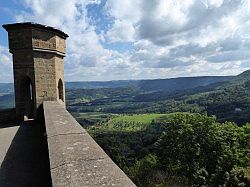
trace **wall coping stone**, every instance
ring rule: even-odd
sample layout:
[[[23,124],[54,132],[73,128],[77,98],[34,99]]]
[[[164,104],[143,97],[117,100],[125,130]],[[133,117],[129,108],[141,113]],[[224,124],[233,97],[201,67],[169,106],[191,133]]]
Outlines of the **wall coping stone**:
[[[5,23],[2,27],[7,30],[14,30],[18,28],[36,28],[49,31],[52,32],[53,32],[59,35],[63,38],[65,39],[69,36],[67,34],[60,30],[54,27],[49,26],[45,25],[32,22],[23,22],[21,23],[6,24]]]
[[[71,115],[64,107],[56,101],[45,101],[43,104],[45,124],[47,136],[52,182],[52,186],[67,186],[96,187],[105,186],[128,187],[134,187],[135,185],[126,175],[110,158],[102,149]]]

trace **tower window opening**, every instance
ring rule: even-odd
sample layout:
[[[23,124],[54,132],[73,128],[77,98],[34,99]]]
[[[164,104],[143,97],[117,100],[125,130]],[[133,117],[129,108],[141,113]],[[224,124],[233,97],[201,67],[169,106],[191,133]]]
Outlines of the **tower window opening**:
[[[33,100],[33,95],[32,86],[30,82],[29,88],[30,94],[29,92],[30,98],[30,100]]]
[[[20,86],[23,91],[22,92],[21,96],[23,104],[23,111],[24,121],[31,119],[33,119],[34,101],[33,87],[32,82],[29,77],[25,76],[22,81]]]
[[[63,88],[63,83],[61,79],[59,79],[58,86],[58,92],[59,100],[60,100],[64,101],[64,97]]]

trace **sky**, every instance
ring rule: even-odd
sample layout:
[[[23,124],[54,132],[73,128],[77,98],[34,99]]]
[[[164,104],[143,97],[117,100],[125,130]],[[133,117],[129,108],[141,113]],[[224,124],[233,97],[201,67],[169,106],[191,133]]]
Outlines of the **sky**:
[[[66,42],[67,46],[67,55],[64,61],[66,81],[100,81],[134,79],[149,79],[191,76],[216,75],[236,75],[250,68],[250,0],[244,0],[128,0],[0,0],[0,24],[20,22],[35,22],[55,27],[67,33],[69,37]],[[13,82],[12,57],[8,51],[7,32],[0,27],[0,82]]]

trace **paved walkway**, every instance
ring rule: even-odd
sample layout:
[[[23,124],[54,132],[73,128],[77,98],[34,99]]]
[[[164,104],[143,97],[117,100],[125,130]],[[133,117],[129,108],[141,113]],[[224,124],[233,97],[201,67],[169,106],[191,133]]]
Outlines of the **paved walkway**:
[[[27,187],[31,186],[42,187],[47,187],[51,186],[51,179],[50,175],[48,155],[46,138],[44,137],[42,127],[38,124],[31,123],[18,126],[2,128],[0,126],[0,187]]]

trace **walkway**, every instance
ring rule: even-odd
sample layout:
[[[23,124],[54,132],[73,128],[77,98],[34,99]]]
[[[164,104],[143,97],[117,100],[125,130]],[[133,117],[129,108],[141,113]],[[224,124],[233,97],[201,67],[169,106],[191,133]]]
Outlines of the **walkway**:
[[[29,124],[23,124],[19,126],[8,125],[4,128],[0,128],[0,187],[17,187],[40,186],[51,186],[51,179],[49,165],[47,145],[46,138],[43,133],[42,125],[36,124],[29,122]]]

